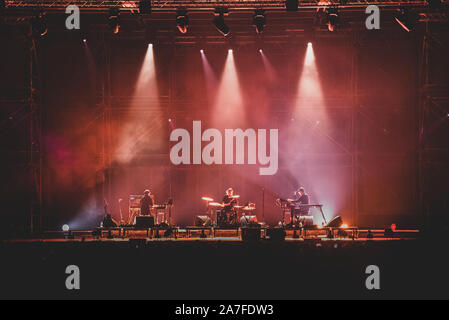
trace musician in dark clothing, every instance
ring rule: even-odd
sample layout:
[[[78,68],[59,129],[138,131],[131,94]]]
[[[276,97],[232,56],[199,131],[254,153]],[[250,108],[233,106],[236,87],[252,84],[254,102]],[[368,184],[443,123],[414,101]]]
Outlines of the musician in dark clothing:
[[[296,198],[290,202],[294,205],[297,204],[310,204],[310,200],[309,195],[305,194],[305,189],[302,187],[300,187],[297,192],[296,194]],[[294,215],[297,216],[308,216],[309,214],[309,207],[302,207],[298,206],[298,208],[294,210]]]
[[[227,212],[231,211],[235,204],[236,206],[237,204],[237,199],[234,197],[232,188],[230,188],[226,190],[226,193],[224,197],[223,198],[223,203],[224,207],[222,211]]]
[[[144,193],[144,197],[142,198],[140,202],[141,208],[141,215],[150,215],[150,208],[153,206],[154,202],[154,197],[150,192],[150,190],[145,190]]]

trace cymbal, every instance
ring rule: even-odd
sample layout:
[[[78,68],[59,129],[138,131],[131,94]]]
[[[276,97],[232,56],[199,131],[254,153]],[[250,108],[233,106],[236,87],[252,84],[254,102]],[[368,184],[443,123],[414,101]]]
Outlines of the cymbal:
[[[204,196],[205,197],[200,198],[203,200],[208,201],[214,201],[214,199],[209,197]]]
[[[243,209],[245,211],[252,211],[257,209],[254,207],[245,206]]]
[[[240,198],[240,195],[234,195],[230,198]]]
[[[212,206],[217,207],[221,207],[224,206],[220,203],[216,202],[210,202],[209,205]]]
[[[244,207],[240,205],[236,205],[232,207],[239,209]]]

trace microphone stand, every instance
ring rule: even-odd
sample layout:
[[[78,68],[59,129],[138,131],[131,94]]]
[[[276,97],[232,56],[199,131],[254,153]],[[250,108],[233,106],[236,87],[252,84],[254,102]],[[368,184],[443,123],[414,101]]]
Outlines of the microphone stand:
[[[264,225],[265,223],[265,217],[264,202],[264,192],[265,190],[263,186],[262,189],[262,221]]]

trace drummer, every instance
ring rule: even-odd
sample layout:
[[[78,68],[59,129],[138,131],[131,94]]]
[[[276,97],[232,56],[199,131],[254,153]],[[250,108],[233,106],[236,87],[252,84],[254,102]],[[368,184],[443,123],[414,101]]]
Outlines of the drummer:
[[[228,188],[225,192],[226,192],[225,196],[223,198],[223,211],[227,213],[228,212],[230,212],[233,208],[234,206],[238,204],[238,197],[236,196],[234,196],[234,192],[232,188]]]

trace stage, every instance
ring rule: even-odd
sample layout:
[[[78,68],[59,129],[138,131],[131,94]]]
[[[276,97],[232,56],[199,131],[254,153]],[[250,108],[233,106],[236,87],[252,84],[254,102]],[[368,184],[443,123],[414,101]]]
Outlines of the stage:
[[[0,246],[2,261],[0,269],[2,286],[0,290],[0,297],[76,299],[86,298],[165,299],[262,299],[279,300],[326,298],[334,299],[429,298],[448,298],[447,289],[449,278],[447,272],[449,265],[445,258],[448,248],[446,238],[403,238],[389,239],[382,237],[371,239],[297,239],[287,238],[283,242],[264,240],[248,242],[236,237],[222,237],[203,239],[196,237],[185,239],[152,239],[143,237],[102,239],[80,238],[75,234],[75,239],[35,238],[3,241]],[[67,291],[64,284],[66,276],[65,270],[68,265],[79,266],[81,277],[81,290]],[[381,290],[366,290],[365,283],[367,266],[375,264],[381,271]],[[17,281],[19,275],[22,281]]]
[[[0,0],[0,196],[0,298],[71,299],[91,298],[188,299],[313,299],[448,298],[449,160],[449,0],[376,1],[174,0],[104,1]]]

